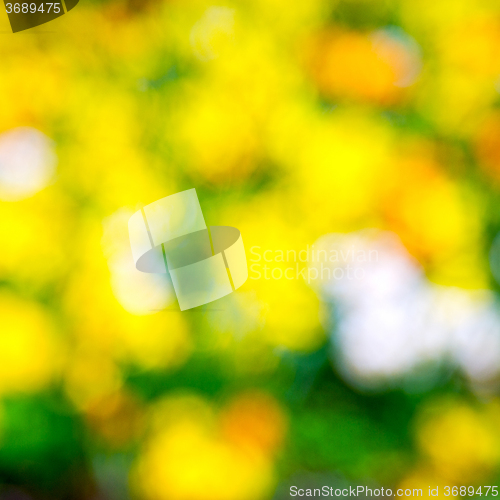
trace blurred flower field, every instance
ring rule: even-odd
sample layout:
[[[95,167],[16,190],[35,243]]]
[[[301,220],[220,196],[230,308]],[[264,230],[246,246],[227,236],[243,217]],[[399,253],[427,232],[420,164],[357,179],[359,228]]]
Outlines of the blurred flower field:
[[[444,486],[471,487],[499,484],[500,465],[500,5],[490,0],[310,0],[303,2],[230,0],[213,4],[204,0],[84,0],[70,13],[32,30],[11,34],[6,14],[0,21],[0,500],[278,500],[290,498],[290,485],[305,488],[364,486],[396,489],[439,487],[439,498],[445,498]],[[157,199],[195,187],[208,224],[235,226],[242,232],[251,277],[239,291],[215,302],[181,314],[171,283],[163,276],[138,272],[132,262],[127,224],[132,213]]]

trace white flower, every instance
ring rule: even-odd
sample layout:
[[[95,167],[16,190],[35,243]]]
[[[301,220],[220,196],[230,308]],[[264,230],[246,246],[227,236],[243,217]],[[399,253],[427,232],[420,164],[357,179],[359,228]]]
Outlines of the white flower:
[[[196,55],[200,60],[205,61],[211,60],[217,58],[222,44],[233,38],[235,19],[234,21],[235,10],[227,7],[215,6],[211,6],[206,10],[201,18],[193,27],[190,34],[190,43]]]
[[[500,315],[497,308],[495,295],[489,291],[472,292],[456,288],[437,286],[428,281],[418,263],[411,257],[394,234],[376,231],[365,231],[360,233],[325,236],[315,246],[332,250],[345,257],[331,265],[345,268],[349,265],[363,272],[336,274],[341,278],[324,281],[320,291],[335,304],[336,316],[334,338],[339,351],[337,358],[341,371],[348,380],[363,385],[377,385],[410,373],[427,362],[449,359],[459,366],[474,384],[485,383],[500,375]]]
[[[54,150],[54,143],[38,130],[26,127],[11,130],[0,135],[0,200],[7,201],[18,201],[29,197],[43,189],[51,183],[55,174],[57,163],[57,157]]]
[[[131,251],[128,233],[128,221],[133,212],[125,210],[120,210],[103,221],[104,231],[102,242],[102,247],[108,262],[108,266],[111,274],[111,285],[114,295],[123,308],[131,314],[140,315],[154,314],[175,302],[176,298],[172,285],[166,274],[151,274],[138,271],[135,266]]]

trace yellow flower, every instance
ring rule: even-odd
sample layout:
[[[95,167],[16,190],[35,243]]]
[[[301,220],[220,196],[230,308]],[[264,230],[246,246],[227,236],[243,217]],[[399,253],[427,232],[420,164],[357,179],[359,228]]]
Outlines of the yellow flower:
[[[393,158],[395,138],[392,131],[383,122],[354,111],[334,111],[331,114],[310,122],[303,130],[303,136],[296,154],[297,170],[297,197],[300,201],[300,216],[307,218],[307,226],[315,231],[316,238],[325,233],[335,231],[351,231],[359,228],[359,224],[376,217],[380,204],[395,186],[396,174]]]
[[[320,324],[320,304],[316,295],[307,283],[307,263],[304,259],[308,244],[312,244],[312,239],[295,222],[293,210],[289,210],[287,196],[263,196],[250,203],[234,206],[219,217],[241,230],[246,252],[249,269],[249,279],[238,293],[249,293],[248,301],[241,304],[240,315],[248,314],[252,321],[242,320],[245,325],[252,324],[255,332],[252,338],[258,338],[271,346],[279,346],[294,350],[305,351],[313,350],[324,342],[325,336]],[[248,334],[235,323],[234,336],[241,337]]]
[[[500,63],[497,56],[500,46],[500,37],[498,33],[498,9],[492,1],[444,0],[439,2],[403,0],[401,4],[401,13],[404,26],[411,32],[417,34],[426,43],[428,63],[423,81],[414,102],[419,111],[434,122],[446,134],[458,134],[463,137],[470,137],[474,132],[478,121],[482,116],[495,102],[498,96],[495,86],[500,70]]]
[[[498,96],[494,80],[462,71],[445,67],[421,87],[421,91],[414,101],[418,111],[433,121],[440,130],[447,134],[455,134],[464,138],[469,138],[474,134],[478,122],[494,103]]]
[[[122,387],[122,380],[120,371],[110,355],[90,341],[76,346],[71,354],[64,372],[64,383],[66,392],[70,400],[79,410],[85,409],[99,401],[117,392]]]
[[[105,255],[101,246],[103,228],[99,221],[92,220],[83,225],[78,257],[78,270],[72,274],[64,299],[65,306],[73,326],[72,330],[77,340],[93,347],[98,352],[108,353],[113,359],[127,361],[147,369],[176,366],[183,363],[191,353],[191,341],[184,316],[179,313],[161,313],[155,310],[135,314],[126,310],[115,295],[111,284],[112,274],[108,268]],[[130,254],[131,266],[133,262]]]
[[[176,147],[194,175],[203,181],[218,182],[225,182],[244,179],[255,169],[259,151],[258,129],[256,122],[244,104],[231,90],[220,87],[197,89],[188,94],[187,100],[174,118],[168,133],[177,136]]]
[[[403,492],[409,489],[412,497],[426,498],[431,499],[446,499],[453,495],[446,495],[445,487],[448,486],[451,488],[456,485],[453,481],[439,475],[431,468],[421,466],[410,472],[398,485],[395,491],[402,488]]]
[[[164,183],[162,179],[154,175],[153,169],[149,167],[143,151],[139,147],[139,129],[133,103],[128,94],[118,91],[112,86],[106,89],[104,83],[84,83],[76,81],[68,105],[72,109],[79,109],[78,113],[69,114],[68,132],[72,139],[61,152],[60,181],[69,186],[80,196],[91,198],[104,215],[108,215],[123,207],[135,208],[138,202],[146,204],[165,196],[165,188],[174,191],[171,183]],[[80,109],[80,101],[86,101],[85,107]]]
[[[399,235],[410,252],[420,260],[427,268],[433,281],[446,285],[462,286],[469,288],[481,288],[487,286],[486,270],[481,265],[482,260],[477,248],[481,248],[480,205],[470,194],[443,173],[443,168],[439,165],[433,145],[420,141],[416,141],[403,151],[395,161],[398,168],[394,191],[384,200],[384,211],[389,227]]]
[[[487,476],[498,463],[500,458],[500,437],[498,404],[493,404],[489,406],[474,408],[462,402],[451,402],[437,405],[423,413],[417,432],[417,438],[419,446],[434,468],[441,476],[459,484],[467,484]]]
[[[252,3],[257,16],[265,22],[265,26],[266,30],[273,31],[284,40],[288,41],[298,36],[322,23],[327,14],[327,11],[336,3],[336,0],[328,3],[321,0],[311,0],[307,2],[298,2],[290,3],[285,0],[258,0]]]
[[[5,278],[19,282],[24,285],[37,286],[55,282],[68,272],[71,261],[67,257],[74,244],[74,233],[69,233],[68,228],[73,222],[71,205],[55,185],[39,193],[31,198],[17,202],[0,202],[0,246],[2,250],[2,257],[0,261],[0,274]]]
[[[269,396],[250,392],[232,402],[219,417],[208,403],[192,396],[172,398],[160,405],[153,417],[153,428],[133,475],[136,486],[148,499],[161,500],[258,500],[270,492],[274,476],[271,455],[283,432],[283,417],[277,403]]]
[[[54,378],[62,366],[64,351],[60,342],[56,339],[52,323],[48,315],[38,304],[26,301],[2,291],[0,295],[0,394],[16,392],[29,392],[38,390],[48,385]]]
[[[454,67],[469,74],[480,76],[491,77],[495,82],[500,72],[500,62],[497,57],[500,49],[500,26],[496,18],[485,14],[465,19],[442,32],[438,44],[438,50],[444,65]]]

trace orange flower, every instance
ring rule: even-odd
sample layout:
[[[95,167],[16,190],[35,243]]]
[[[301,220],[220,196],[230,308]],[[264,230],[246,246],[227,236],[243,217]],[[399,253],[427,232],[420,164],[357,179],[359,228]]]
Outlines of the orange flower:
[[[226,408],[221,417],[222,432],[226,439],[239,447],[249,450],[255,449],[268,454],[274,453],[283,440],[286,429],[286,421],[282,411],[275,400],[266,394],[258,392],[249,392],[238,397]]]
[[[414,62],[412,55],[404,44],[393,38],[380,32],[372,36],[363,33],[334,30],[322,33],[313,40],[310,47],[308,61],[311,73],[321,93],[329,97],[366,101],[382,105],[392,104],[400,100],[403,94],[401,87],[409,83],[404,81],[411,71]]]
[[[479,129],[475,141],[475,150],[477,157],[481,164],[481,166],[486,173],[497,182],[500,182],[500,144],[499,140],[500,132],[500,113],[497,112],[490,115],[483,123]]]
[[[86,411],[87,422],[94,432],[100,436],[108,443],[113,446],[119,447],[132,442],[140,436],[144,424],[142,408],[139,403],[133,395],[123,391],[119,391],[114,393],[106,395],[95,400],[90,404]]]

